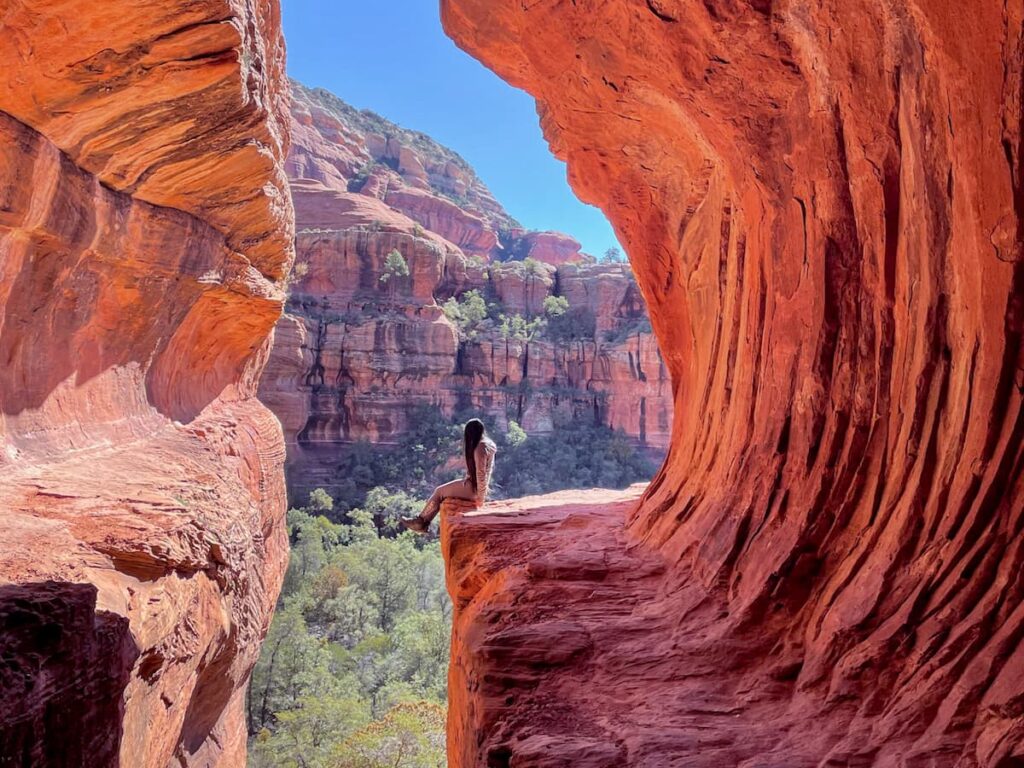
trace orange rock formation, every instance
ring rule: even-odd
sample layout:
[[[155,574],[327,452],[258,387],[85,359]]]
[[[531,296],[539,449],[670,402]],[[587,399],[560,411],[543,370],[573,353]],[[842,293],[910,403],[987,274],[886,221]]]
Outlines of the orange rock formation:
[[[280,281],[291,265],[293,218],[284,171],[287,93],[277,2],[21,1],[0,12],[0,327],[0,687],[0,757],[18,765],[243,766],[245,761],[244,689],[277,596],[286,561],[282,435],[275,417],[255,399],[255,387],[284,298]]]
[[[456,610],[449,740],[451,766],[928,766],[1008,768],[1024,764],[1024,409],[1024,287],[1022,121],[1023,2],[958,5],[939,0],[736,1],[522,2],[518,0],[442,0],[444,25],[460,45],[537,99],[543,130],[581,196],[607,211],[630,255],[675,389],[675,418],[668,460],[637,503],[578,499],[576,511],[449,517],[446,549]]]

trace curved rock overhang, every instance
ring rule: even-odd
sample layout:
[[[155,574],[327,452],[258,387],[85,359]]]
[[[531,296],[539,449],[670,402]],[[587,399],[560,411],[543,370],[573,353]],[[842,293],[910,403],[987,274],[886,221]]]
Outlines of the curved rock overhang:
[[[107,0],[103,2],[20,0],[0,10],[0,300],[0,690],[0,755],[25,765],[240,766],[245,762],[244,688],[274,607],[287,559],[282,435],[276,419],[255,398],[255,387],[283,301],[283,278],[291,265],[294,219],[283,166],[288,137],[284,49],[276,0]]]
[[[560,753],[573,765],[871,765],[1012,766],[1024,759],[1024,573],[1024,408],[1024,188],[1021,123],[1024,4],[1017,0],[964,7],[939,0],[741,1],[442,0],[443,24],[459,45],[534,98],[546,137],[581,198],[604,209],[629,253],[674,383],[675,413],[670,456],[625,520],[627,540],[566,524],[566,537],[591,536],[590,549],[631,544],[666,563],[646,602],[609,613],[623,640],[604,638],[544,667],[544,679],[512,676],[507,659],[491,655],[501,631],[543,621],[540,599],[567,620],[599,611],[601,590],[558,589],[545,570],[516,569],[532,551],[495,540],[481,526],[454,525],[449,553],[472,551],[514,569],[499,581],[453,584],[467,602],[457,620],[453,665],[469,691],[453,705],[450,742],[454,765],[560,765]],[[523,669],[546,664],[544,643],[516,660]]]

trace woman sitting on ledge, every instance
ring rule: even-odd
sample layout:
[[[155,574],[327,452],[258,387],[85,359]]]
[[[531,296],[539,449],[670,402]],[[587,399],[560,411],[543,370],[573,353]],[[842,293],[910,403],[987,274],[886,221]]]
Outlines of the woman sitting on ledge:
[[[437,486],[419,516],[401,518],[401,524],[407,529],[421,534],[426,532],[430,524],[439,511],[443,501],[447,499],[459,499],[473,502],[478,506],[484,502],[488,493],[496,448],[495,444],[486,435],[483,423],[478,419],[473,418],[467,422],[464,429],[464,447],[467,470],[467,477]]]

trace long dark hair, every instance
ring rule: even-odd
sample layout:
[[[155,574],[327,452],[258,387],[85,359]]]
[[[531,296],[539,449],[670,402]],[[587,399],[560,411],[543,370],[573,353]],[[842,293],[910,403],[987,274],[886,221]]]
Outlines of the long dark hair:
[[[466,463],[470,482],[475,492],[478,491],[477,484],[475,454],[475,450],[483,439],[485,434],[485,428],[483,422],[478,419],[474,418],[466,422],[464,429],[464,447]]]

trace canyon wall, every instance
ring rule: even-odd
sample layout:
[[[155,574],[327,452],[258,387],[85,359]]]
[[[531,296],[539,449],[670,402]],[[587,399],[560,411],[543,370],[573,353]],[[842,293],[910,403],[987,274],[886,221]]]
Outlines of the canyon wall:
[[[455,614],[449,741],[451,766],[929,766],[1009,768],[1024,764],[1024,409],[1024,202],[1021,123],[1024,4],[1020,0],[964,6],[940,0],[705,0],[556,1],[442,0],[445,28],[460,45],[535,98],[544,132],[580,197],[605,209],[627,249],[672,381],[675,413],[668,459],[637,503],[575,505],[462,518],[452,513],[445,536]]]
[[[291,267],[294,221],[284,168],[288,125],[283,43],[276,0],[205,0],[201,2],[21,0],[0,11],[0,286],[0,652],[0,764],[28,766],[244,766],[245,759],[244,689],[277,597],[287,558],[282,435],[278,421],[254,396],[284,299],[283,279]]]
[[[331,490],[348,478],[337,467],[354,445],[392,446],[406,438],[423,408],[435,409],[447,417],[473,412],[502,432],[514,419],[530,434],[548,434],[560,421],[576,419],[622,429],[641,449],[662,453],[669,437],[672,404],[668,373],[659,356],[636,282],[626,265],[591,263],[573,238],[558,233],[525,231],[506,213],[462,158],[423,135],[404,129],[368,112],[359,112],[327,92],[293,83],[293,141],[288,163],[297,218],[296,255],[287,305],[259,394],[282,420],[288,447],[289,493],[299,503],[317,486]],[[540,334],[502,332],[500,316],[544,317],[544,299],[557,295],[568,303],[567,315]],[[461,301],[474,290],[489,307],[487,320],[460,330],[440,305],[451,299]],[[409,273],[387,275],[390,255],[396,254]]]

